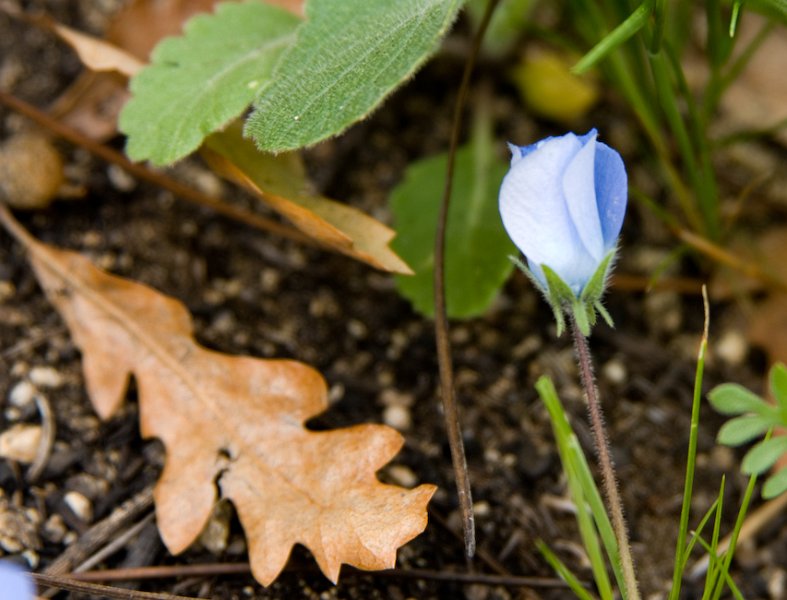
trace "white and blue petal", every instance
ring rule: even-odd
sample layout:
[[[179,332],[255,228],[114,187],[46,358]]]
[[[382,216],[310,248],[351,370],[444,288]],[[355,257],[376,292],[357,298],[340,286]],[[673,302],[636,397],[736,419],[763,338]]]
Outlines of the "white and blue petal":
[[[596,133],[593,131],[579,140],[586,139],[582,147],[568,164],[562,177],[562,187],[569,213],[578,235],[585,249],[593,258],[597,265],[604,257],[604,242],[598,208],[594,179],[596,147]],[[586,276],[591,277],[593,271]]]
[[[595,171],[595,190],[598,206],[598,211],[604,243],[604,248],[606,252],[612,249],[615,245],[621,229],[626,210],[628,190],[625,166],[619,153],[601,142],[596,142]]]
[[[503,180],[500,193],[500,211],[504,226],[512,240],[527,258],[537,277],[543,282],[543,273],[535,266],[547,264],[571,286],[581,283],[597,262],[584,247],[568,209],[562,183],[564,171],[582,147],[577,136],[570,134],[565,136],[549,139],[520,151],[512,160],[512,168]]]

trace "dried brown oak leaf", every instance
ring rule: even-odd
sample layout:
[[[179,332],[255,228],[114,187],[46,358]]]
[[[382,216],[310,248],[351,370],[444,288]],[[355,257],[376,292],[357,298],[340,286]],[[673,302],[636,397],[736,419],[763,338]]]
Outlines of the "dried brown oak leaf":
[[[121,407],[130,375],[137,379],[142,436],[161,438],[166,448],[166,464],[154,492],[158,525],[163,541],[173,554],[186,549],[201,532],[220,493],[233,502],[247,535],[252,573],[264,585],[271,583],[281,571],[295,542],[308,546],[326,577],[336,582],[342,562],[368,571],[393,567],[397,548],[419,534],[426,527],[426,506],[436,487],[424,484],[412,490],[379,483],[374,474],[396,454],[404,441],[393,429],[380,425],[361,425],[319,433],[307,430],[302,423],[326,408],[326,385],[320,374],[308,366],[292,360],[267,360],[222,354],[199,346],[192,338],[191,316],[181,303],[146,286],[101,271],[82,255],[45,245],[21,233],[40,283],[66,322],[83,355],[83,368],[89,395],[100,417],[108,418]]]

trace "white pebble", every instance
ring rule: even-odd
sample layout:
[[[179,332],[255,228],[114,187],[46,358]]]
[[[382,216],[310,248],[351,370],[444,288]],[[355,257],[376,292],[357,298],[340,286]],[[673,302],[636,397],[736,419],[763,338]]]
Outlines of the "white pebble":
[[[230,522],[232,515],[232,511],[229,505],[225,502],[221,502],[214,506],[213,512],[206,525],[198,538],[203,547],[213,554],[217,556],[221,554],[227,549],[230,530]]]
[[[724,332],[719,340],[715,345],[715,350],[720,359],[732,366],[739,366],[745,360],[748,350],[748,346],[745,338],[739,330],[729,330]]]
[[[19,408],[24,408],[32,402],[37,391],[36,387],[29,381],[24,380],[16,384],[11,390],[9,394],[9,403],[13,406]]]
[[[23,424],[17,424],[0,434],[0,457],[16,461],[27,464],[32,463],[35,459],[40,442],[42,433],[42,429],[39,425]]]
[[[42,528],[42,533],[46,539],[56,544],[61,542],[64,538],[68,531],[68,530],[61,516],[56,514],[49,517]]]
[[[40,560],[38,553],[33,550],[27,549],[20,553],[27,563],[30,569],[34,570],[38,567]]]
[[[418,479],[414,472],[408,467],[401,465],[391,465],[386,470],[391,479],[398,485],[408,488],[412,488],[418,483]]]
[[[80,493],[75,491],[68,491],[64,497],[64,501],[74,514],[83,522],[88,523],[92,520],[92,505],[89,499]]]
[[[408,407],[401,405],[392,405],[385,408],[383,414],[383,419],[384,423],[395,429],[402,431],[408,430],[411,425],[411,415]]]
[[[30,381],[35,385],[42,388],[57,388],[63,385],[64,379],[61,373],[52,367],[44,366],[33,367],[30,371],[29,376]]]
[[[481,501],[473,503],[473,512],[475,516],[481,517],[488,516],[491,511],[491,507],[487,501]]]
[[[627,370],[624,363],[620,360],[615,358],[608,361],[602,368],[602,376],[608,381],[616,385],[620,385],[624,383],[627,378]]]
[[[770,596],[773,600],[785,598],[785,593],[787,590],[787,571],[778,567],[769,577],[767,585]]]

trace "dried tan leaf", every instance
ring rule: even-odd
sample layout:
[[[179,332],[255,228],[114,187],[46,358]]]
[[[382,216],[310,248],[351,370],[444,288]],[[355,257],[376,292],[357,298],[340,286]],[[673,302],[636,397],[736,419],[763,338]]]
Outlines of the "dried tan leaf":
[[[144,67],[145,63],[128,52],[108,42],[60,24],[53,24],[52,30],[75,50],[83,64],[93,71],[115,71],[127,77],[131,77]]]
[[[156,43],[164,37],[178,34],[186,20],[197,13],[210,11],[219,0],[135,0],[116,15],[106,32],[106,39],[109,44],[125,52],[145,63]],[[100,73],[88,72],[82,74],[55,102],[51,108],[52,113],[61,121],[97,141],[104,141],[116,134],[118,114],[129,97],[126,87],[126,80],[113,73]]]
[[[305,0],[263,0],[264,2],[284,9],[298,16],[305,17]]]
[[[28,248],[33,266],[45,293],[61,313],[83,355],[83,369],[90,398],[101,418],[108,418],[119,409],[131,374],[137,379],[142,436],[162,439],[167,452],[166,465],[154,492],[158,525],[165,544],[172,553],[181,552],[199,536],[217,500],[217,490],[234,504],[247,534],[252,572],[265,586],[277,578],[295,542],[308,546],[326,576],[336,582],[342,562],[367,570],[393,567],[397,548],[419,534],[426,525],[426,506],[436,488],[426,484],[410,490],[380,483],[374,474],[399,451],[403,438],[391,428],[380,425],[361,425],[325,432],[308,431],[302,423],[326,409],[326,385],[318,371],[293,360],[267,360],[222,354],[201,347],[193,340],[191,317],[181,303],[146,286],[101,272],[81,255],[42,244],[23,232],[15,231]]]
[[[113,44],[125,50],[143,61],[147,61],[154,47],[162,38],[180,33],[183,25],[188,19],[199,13],[210,12],[220,0],[134,0],[114,17],[106,32],[106,39]]]
[[[397,233],[390,228],[355,208],[321,196],[312,192],[299,154],[287,153],[276,155],[259,152],[251,140],[243,138],[240,125],[236,123],[206,139],[202,153],[217,173],[249,189],[274,209],[289,219],[302,231],[330,248],[383,270],[396,273],[412,274],[412,269],[388,246]]]

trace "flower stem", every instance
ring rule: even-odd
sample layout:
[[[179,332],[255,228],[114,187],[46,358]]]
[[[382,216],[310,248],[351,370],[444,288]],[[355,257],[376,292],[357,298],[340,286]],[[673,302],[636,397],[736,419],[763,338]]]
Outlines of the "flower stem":
[[[640,597],[624,514],[622,502],[619,494],[615,472],[605,428],[603,414],[593,373],[593,368],[587,339],[581,332],[574,317],[571,313],[570,319],[580,376],[587,400],[589,416],[603,481],[603,485],[609,511],[619,550],[624,582],[626,588],[624,598],[631,600],[639,600]]]

